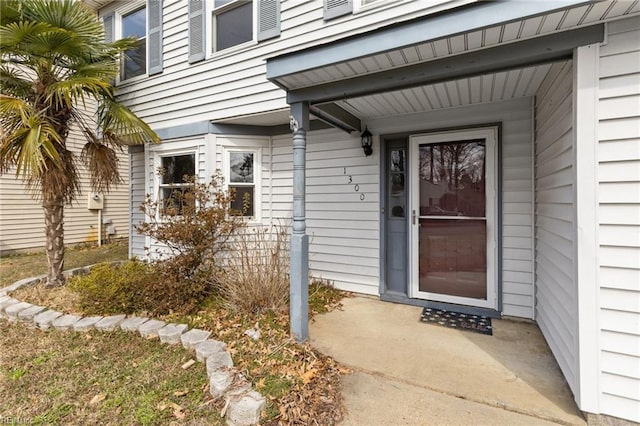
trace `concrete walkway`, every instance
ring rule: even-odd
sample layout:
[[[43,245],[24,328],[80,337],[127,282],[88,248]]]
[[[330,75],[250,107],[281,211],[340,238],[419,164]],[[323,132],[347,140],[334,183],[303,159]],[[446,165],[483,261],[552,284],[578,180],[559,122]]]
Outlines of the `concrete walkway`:
[[[537,326],[533,323],[504,320],[493,320],[494,335],[490,336],[425,324],[419,321],[421,308],[384,302],[365,297],[356,297],[343,300],[344,309],[315,317],[310,326],[311,343],[319,350],[352,369],[354,373],[344,378],[343,391],[347,412],[345,425],[471,425],[539,425],[550,424],[585,425],[584,421],[574,402],[570,391]]]

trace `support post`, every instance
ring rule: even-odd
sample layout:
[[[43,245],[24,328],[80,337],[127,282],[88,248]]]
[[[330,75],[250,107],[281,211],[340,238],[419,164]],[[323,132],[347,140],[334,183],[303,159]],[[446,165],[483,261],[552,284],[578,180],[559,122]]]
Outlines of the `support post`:
[[[309,104],[305,102],[300,102],[291,105],[291,117],[290,122],[293,133],[293,221],[290,248],[290,323],[291,333],[298,342],[303,342],[308,339],[308,283],[309,277],[308,258],[308,237],[306,233],[305,211],[306,163],[306,132],[309,126]]]

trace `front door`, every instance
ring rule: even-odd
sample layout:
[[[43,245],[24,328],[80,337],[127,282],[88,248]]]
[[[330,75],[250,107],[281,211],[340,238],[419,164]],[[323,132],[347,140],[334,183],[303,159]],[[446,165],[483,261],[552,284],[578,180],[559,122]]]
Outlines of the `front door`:
[[[411,297],[450,303],[497,309],[496,242],[497,238],[496,203],[496,128],[479,129],[415,135],[410,137],[411,163],[411,212],[410,221],[412,254],[411,259]]]

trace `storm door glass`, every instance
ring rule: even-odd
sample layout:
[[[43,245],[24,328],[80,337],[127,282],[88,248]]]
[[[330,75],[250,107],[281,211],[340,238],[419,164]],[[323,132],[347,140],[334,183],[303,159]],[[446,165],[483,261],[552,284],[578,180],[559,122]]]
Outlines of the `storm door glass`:
[[[419,279],[418,287],[421,292],[476,299],[487,299],[487,252],[486,183],[486,148],[484,140],[468,140],[456,142],[419,144],[419,211],[418,215],[419,227],[418,259]]]

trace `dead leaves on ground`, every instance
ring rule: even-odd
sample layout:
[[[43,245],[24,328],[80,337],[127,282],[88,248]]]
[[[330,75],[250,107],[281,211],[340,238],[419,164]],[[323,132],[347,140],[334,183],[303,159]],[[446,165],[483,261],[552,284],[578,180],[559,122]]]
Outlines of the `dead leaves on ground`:
[[[342,417],[342,401],[340,391],[340,377],[345,371],[338,363],[314,350],[309,344],[299,345],[289,336],[289,319],[286,312],[271,312],[260,316],[257,324],[255,318],[249,318],[218,308],[208,307],[189,318],[190,326],[210,330],[216,339],[225,341],[237,368],[268,401],[267,414],[261,421],[261,425],[305,425],[310,424],[333,425]],[[243,333],[250,327],[259,328],[261,335],[257,341]],[[175,318],[167,318],[166,321],[180,321]],[[331,303],[335,309],[338,305],[338,301]]]
[[[95,405],[105,400],[106,396],[105,394],[97,394],[90,400],[89,405]]]
[[[279,411],[278,425],[335,425],[342,417],[342,398],[340,392],[340,375],[347,371],[332,359],[316,352],[308,345],[300,346],[307,362],[302,365],[304,371],[299,375],[300,379],[292,391],[278,401]]]
[[[184,408],[177,404],[173,402],[166,402],[158,405],[158,407],[157,407],[159,411],[163,411],[169,407],[172,411],[173,416],[177,419],[180,420],[184,419],[186,416],[185,411],[184,413]]]

